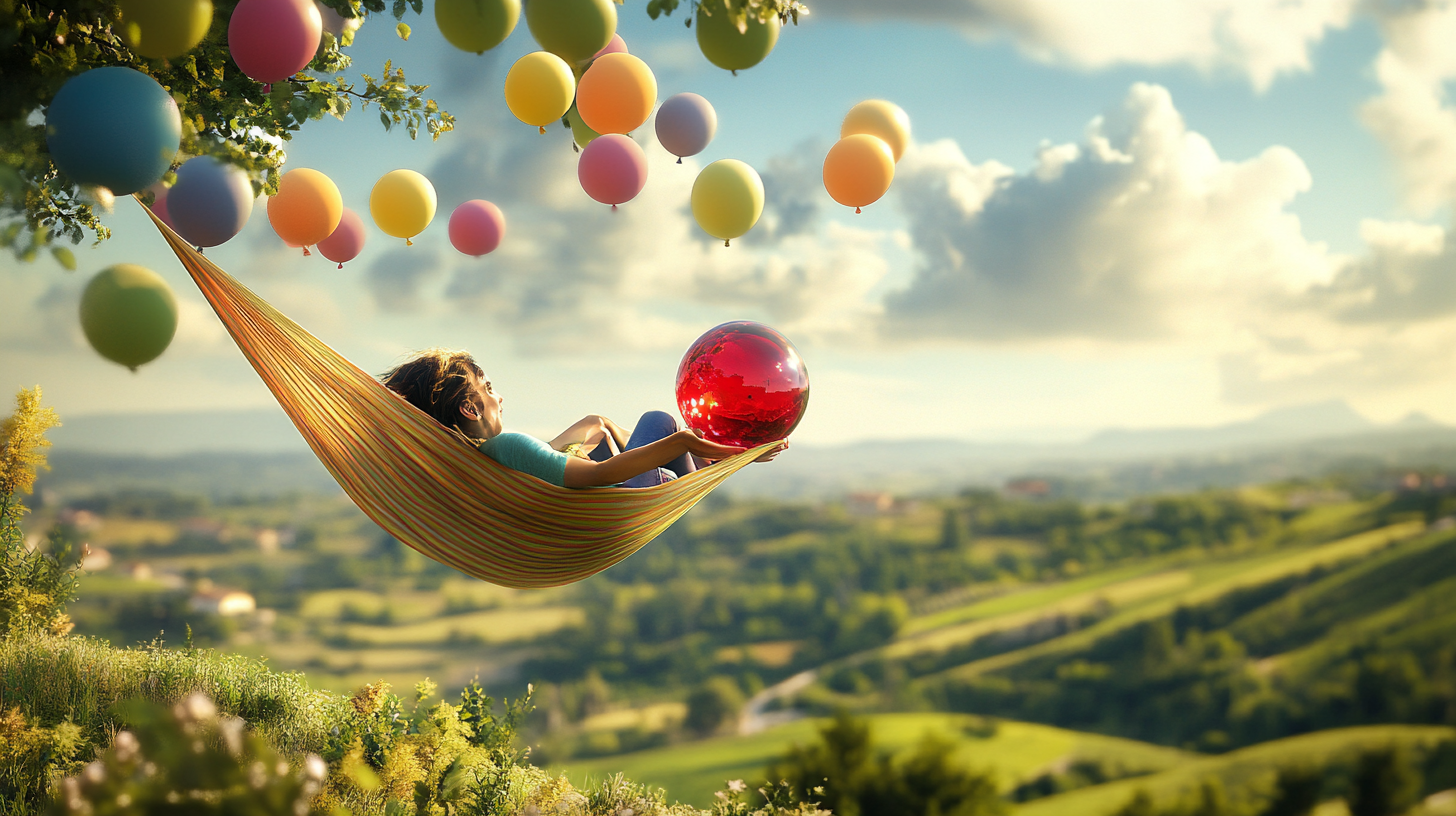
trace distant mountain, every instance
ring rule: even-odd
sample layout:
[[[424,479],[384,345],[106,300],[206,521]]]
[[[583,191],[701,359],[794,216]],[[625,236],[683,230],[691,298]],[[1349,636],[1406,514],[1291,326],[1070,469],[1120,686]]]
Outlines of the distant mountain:
[[[258,453],[309,452],[306,444],[285,413],[279,408],[241,411],[111,414],[63,418],[63,425],[48,434],[57,451],[158,456],[227,451]]]
[[[1284,444],[1321,438],[1342,436],[1371,431],[1379,427],[1340,400],[1275,409],[1246,421],[1208,428],[1183,428],[1128,430],[1106,430],[1094,435],[1085,443],[1084,448],[1121,458],[1138,456],[1201,452],[1211,450],[1271,444]]]

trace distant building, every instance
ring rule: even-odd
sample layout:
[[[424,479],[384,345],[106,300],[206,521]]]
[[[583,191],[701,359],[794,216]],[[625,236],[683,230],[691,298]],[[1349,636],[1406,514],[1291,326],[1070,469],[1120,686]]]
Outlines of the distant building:
[[[254,597],[249,593],[239,590],[211,588],[197,592],[189,600],[189,610],[224,616],[234,616],[252,613],[257,609]]]

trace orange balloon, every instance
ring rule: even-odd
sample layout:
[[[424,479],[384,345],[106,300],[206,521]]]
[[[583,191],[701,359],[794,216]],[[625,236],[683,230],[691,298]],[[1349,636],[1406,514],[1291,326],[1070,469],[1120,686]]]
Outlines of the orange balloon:
[[[823,173],[825,188],[833,199],[842,205],[855,207],[856,211],[878,200],[889,188],[894,176],[895,161],[891,148],[880,138],[866,134],[855,134],[843,138],[831,148],[824,162]]]
[[[578,83],[576,102],[578,112],[583,122],[599,134],[626,134],[641,126],[650,116],[657,98],[657,82],[651,70],[642,59],[627,53],[610,53],[595,59]]]
[[[307,247],[326,239],[337,228],[343,213],[342,198],[336,185],[323,173],[308,168],[296,168],[285,173],[280,181],[278,193],[269,198],[267,208],[269,222],[281,239],[290,245]]]

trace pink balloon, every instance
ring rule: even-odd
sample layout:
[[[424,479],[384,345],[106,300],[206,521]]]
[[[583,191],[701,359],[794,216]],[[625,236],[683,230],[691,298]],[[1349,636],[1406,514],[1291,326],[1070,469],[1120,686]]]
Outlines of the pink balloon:
[[[578,164],[578,175],[580,183],[589,196],[602,203],[611,204],[613,208],[636,197],[646,184],[647,164],[643,150],[630,138],[621,134],[604,134],[596,138],[583,149]]]
[[[167,198],[170,188],[162,182],[158,181],[146,188],[153,193],[155,197],[151,210],[160,220],[170,228],[174,228],[170,218],[167,206]]]
[[[599,58],[610,53],[628,53],[628,49],[625,42],[619,34],[614,33],[609,43],[593,56],[593,59]]]
[[[366,237],[365,227],[360,216],[351,209],[344,207],[339,224],[329,236],[315,246],[324,257],[339,264],[339,268],[343,269],[343,264],[357,257],[362,250]]]
[[[286,80],[306,67],[318,50],[323,29],[321,16],[311,0],[241,0],[233,11],[228,28],[229,50],[236,64],[248,76],[257,81],[269,84]]]
[[[450,217],[448,230],[451,243],[460,253],[478,257],[489,253],[497,248],[505,233],[506,225],[504,216],[500,209],[491,202],[477,199],[464,202],[455,209]]]

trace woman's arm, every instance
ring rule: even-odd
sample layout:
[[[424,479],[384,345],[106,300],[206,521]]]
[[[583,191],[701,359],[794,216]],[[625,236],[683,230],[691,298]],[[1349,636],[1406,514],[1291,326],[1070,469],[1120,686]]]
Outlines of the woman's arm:
[[[644,446],[623,452],[602,462],[573,458],[567,462],[564,480],[565,486],[571,488],[602,486],[616,484],[656,467],[664,465],[685,453],[707,459],[717,460],[743,452],[745,448],[717,444],[701,438],[690,430],[683,430]],[[755,461],[768,461],[789,445],[783,440]]]

